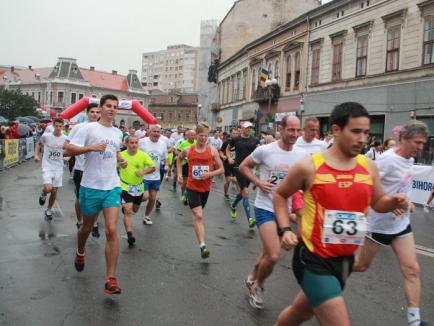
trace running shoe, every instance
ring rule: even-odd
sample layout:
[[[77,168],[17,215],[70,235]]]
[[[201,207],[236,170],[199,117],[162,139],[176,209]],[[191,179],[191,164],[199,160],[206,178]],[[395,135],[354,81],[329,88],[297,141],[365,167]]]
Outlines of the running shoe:
[[[134,246],[136,240],[134,236],[132,235],[130,236],[128,236],[127,241],[129,245],[130,246]]]
[[[426,322],[422,321],[421,321],[419,325],[420,326],[430,326],[430,324]]]
[[[228,194],[224,194],[224,198],[226,201],[230,201],[230,198]]]
[[[43,194],[42,192],[39,198],[39,202],[40,206],[43,206],[45,204],[46,200],[47,194],[43,192]]]
[[[236,219],[237,215],[236,206],[235,208],[232,204],[230,208],[231,209],[230,212],[230,216],[233,220]]]
[[[245,280],[245,284],[249,292],[249,296],[250,294],[253,290],[252,290],[255,283],[255,281],[254,280],[250,280],[249,277]]]
[[[210,252],[207,248],[206,246],[202,246],[201,248],[200,246],[201,256],[204,260],[205,259],[209,257],[210,256]]]
[[[107,294],[121,294],[122,291],[121,290],[118,285],[117,280],[116,278],[112,277],[111,277],[106,281],[105,286],[104,293]]]
[[[187,199],[186,196],[185,192],[184,194],[183,192],[182,195],[180,197],[180,201],[183,202]]]
[[[254,217],[250,217],[248,220],[249,226],[249,228],[254,228],[256,224],[256,221]]]
[[[429,213],[430,211],[430,207],[429,206],[425,204],[423,208],[423,209],[425,213]]]
[[[161,203],[157,198],[156,203],[156,210],[160,210],[162,204]]]
[[[47,221],[51,221],[53,218],[52,210],[50,209],[46,209],[45,212],[45,218]]]
[[[249,294],[249,302],[252,307],[258,309],[263,309],[264,302],[263,298],[263,294],[264,290],[256,285],[256,283],[254,283],[252,287],[252,289]]]
[[[97,225],[94,225],[92,228],[92,237],[97,238],[99,238],[100,237],[99,228]]]
[[[145,216],[143,219],[143,224],[148,225],[152,225],[153,223],[151,219],[149,218],[151,217]]]
[[[78,253],[78,251],[77,249],[74,264],[77,271],[78,272],[82,272],[85,266],[85,253],[81,254]]]

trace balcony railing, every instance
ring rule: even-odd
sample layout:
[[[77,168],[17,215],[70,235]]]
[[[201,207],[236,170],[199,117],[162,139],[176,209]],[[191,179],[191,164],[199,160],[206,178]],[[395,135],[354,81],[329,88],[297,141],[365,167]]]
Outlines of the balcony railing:
[[[271,96],[271,101],[274,102],[278,101],[280,97],[280,89],[279,85],[272,85],[270,86],[264,87],[258,86],[254,93],[254,97],[253,99],[254,101],[259,103],[264,102],[268,102]]]

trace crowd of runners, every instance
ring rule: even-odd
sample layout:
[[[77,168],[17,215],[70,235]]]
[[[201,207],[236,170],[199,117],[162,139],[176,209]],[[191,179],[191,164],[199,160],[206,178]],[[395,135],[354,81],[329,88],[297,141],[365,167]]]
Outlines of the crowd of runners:
[[[415,208],[409,199],[411,189],[414,158],[421,152],[429,134],[428,126],[414,119],[404,125],[397,141],[380,151],[373,147],[366,156],[362,153],[369,138],[370,124],[369,114],[361,104],[350,102],[337,105],[330,116],[330,132],[324,140],[318,140],[319,122],[315,117],[307,117],[302,125],[298,118],[290,115],[283,117],[276,135],[255,136],[253,123],[247,121],[225,133],[215,131],[211,136],[209,124],[200,121],[194,129],[163,130],[159,125],[126,130],[113,125],[119,99],[112,95],[104,95],[99,105],[90,104],[86,110],[88,122],[76,125],[66,136],[62,131],[65,122],[59,118],[54,119],[52,128],[43,134],[36,145],[34,160],[39,161],[42,146],[42,170],[43,188],[38,202],[42,207],[49,196],[44,218],[50,222],[58,188],[62,186],[64,159],[74,160],[71,170],[75,186],[77,225],[77,249],[73,257],[76,270],[82,272],[87,262],[86,243],[89,235],[99,236],[97,220],[102,210],[106,240],[106,294],[120,294],[121,290],[116,279],[116,271],[119,253],[118,217],[122,215],[128,244],[134,246],[133,216],[144,202],[143,224],[151,226],[153,209],[160,209],[159,190],[164,177],[173,179],[172,191],[180,187],[180,200],[191,208],[199,255],[205,260],[211,254],[205,238],[205,207],[216,177],[224,174],[223,197],[231,204],[227,214],[233,219],[237,218],[237,206],[241,201],[248,228],[257,227],[263,248],[245,277],[249,305],[257,309],[263,309],[265,283],[279,259],[281,250],[293,250],[292,268],[300,289],[289,306],[278,315],[276,325],[299,325],[315,316],[321,325],[350,325],[350,318],[342,293],[351,272],[365,272],[382,246],[390,246],[396,256],[403,278],[403,287],[406,300],[408,325],[427,325],[420,317],[421,288],[415,243],[409,219]],[[249,193],[256,190],[256,197],[252,211],[249,201]],[[237,194],[230,197],[231,183]]]

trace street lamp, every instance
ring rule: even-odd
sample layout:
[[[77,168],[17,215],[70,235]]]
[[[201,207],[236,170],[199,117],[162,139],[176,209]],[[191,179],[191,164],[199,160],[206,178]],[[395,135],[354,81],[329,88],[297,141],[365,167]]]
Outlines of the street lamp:
[[[265,82],[266,87],[267,85],[268,99],[268,111],[267,118],[270,119],[271,111],[271,105],[273,94],[273,87],[278,83],[276,79],[274,78],[272,79],[267,79]],[[267,122],[268,124],[268,121]]]
[[[300,122],[302,125],[302,121],[304,110],[304,98],[303,93],[300,98],[300,109],[299,107],[300,115]]]
[[[197,105],[196,116],[196,124],[200,123],[199,122],[200,117],[201,113],[202,105],[200,104]]]

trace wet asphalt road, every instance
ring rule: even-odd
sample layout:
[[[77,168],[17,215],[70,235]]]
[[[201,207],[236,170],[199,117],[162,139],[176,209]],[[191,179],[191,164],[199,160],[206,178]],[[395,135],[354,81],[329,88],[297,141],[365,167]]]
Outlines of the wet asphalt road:
[[[141,222],[143,208],[135,217],[134,225],[137,242],[135,248],[128,248],[123,227],[120,220],[121,251],[117,275],[124,294],[118,296],[107,296],[102,292],[105,280],[104,236],[98,239],[89,238],[87,250],[87,264],[82,274],[75,271],[73,264],[75,245],[75,217],[73,209],[73,186],[65,171],[64,186],[60,192],[54,220],[50,223],[43,221],[43,210],[37,203],[41,182],[39,165],[30,161],[0,173],[0,325],[273,325],[279,311],[291,301],[298,288],[290,268],[291,253],[285,252],[266,284],[266,307],[260,312],[249,307],[244,281],[260,248],[260,242],[256,231],[249,230],[240,205],[237,219],[234,223],[228,216],[228,204],[223,201],[221,179],[216,184],[205,211],[207,242],[212,256],[207,260],[202,260],[194,236],[191,213],[170,190],[169,183],[164,183],[161,193],[162,209],[153,215],[154,226],[144,226]],[[354,325],[406,325],[405,303],[400,272],[390,248],[383,248],[369,272],[351,275],[345,294]],[[423,290],[422,317],[434,324],[434,211],[429,217],[419,208],[412,222],[420,252],[419,257]],[[306,325],[317,325],[314,320]]]

